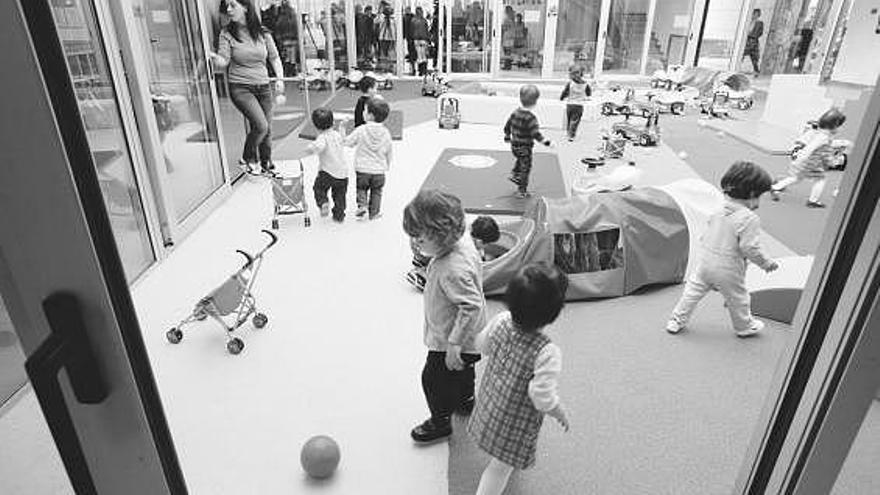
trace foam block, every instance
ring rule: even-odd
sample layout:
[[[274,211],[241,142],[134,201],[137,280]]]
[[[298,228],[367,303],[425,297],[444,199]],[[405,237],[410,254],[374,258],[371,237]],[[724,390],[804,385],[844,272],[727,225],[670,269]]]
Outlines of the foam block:
[[[751,310],[754,315],[789,324],[791,323],[812,266],[813,256],[793,256],[789,257],[778,258],[779,267],[775,272],[766,273],[756,266],[750,264],[746,276],[746,285],[749,289],[751,294]]]
[[[772,76],[769,92],[761,120],[766,123],[797,131],[801,130],[807,121],[815,119],[832,106],[832,100],[826,97],[827,89],[819,85],[818,76],[814,74],[806,75],[777,74]]]

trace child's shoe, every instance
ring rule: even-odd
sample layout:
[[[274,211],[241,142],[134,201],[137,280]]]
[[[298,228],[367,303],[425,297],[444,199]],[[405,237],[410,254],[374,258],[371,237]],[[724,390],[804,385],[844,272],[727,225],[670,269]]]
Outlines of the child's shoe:
[[[809,208],[824,208],[827,206],[823,203],[818,201],[807,201],[805,205]]]
[[[369,218],[370,220],[374,220],[378,219],[382,217],[382,213],[377,213],[374,215],[370,215]]]
[[[523,199],[531,197],[533,195],[529,192],[527,191],[517,191],[516,196],[518,198]]]
[[[753,320],[751,326],[747,329],[736,332],[737,337],[744,338],[750,337],[755,335],[762,331],[764,327],[764,323],[759,320]]]
[[[320,206],[320,213],[322,217],[327,217],[330,213],[330,207],[329,203],[325,203]]]
[[[365,207],[358,207],[355,216],[360,219],[363,219],[367,213],[367,208]]]
[[[441,421],[441,424],[436,424],[432,419],[428,419],[411,430],[411,436],[413,440],[419,443],[427,443],[442,439],[451,436],[452,432],[451,424],[449,420]]]
[[[679,324],[674,320],[669,320],[665,327],[666,331],[671,334],[676,334],[683,330],[684,326]]]
[[[511,175],[507,177],[509,181],[517,185],[520,185],[520,179],[516,176],[512,174]]]
[[[772,189],[770,191],[771,199],[774,201],[780,201],[780,191]]]

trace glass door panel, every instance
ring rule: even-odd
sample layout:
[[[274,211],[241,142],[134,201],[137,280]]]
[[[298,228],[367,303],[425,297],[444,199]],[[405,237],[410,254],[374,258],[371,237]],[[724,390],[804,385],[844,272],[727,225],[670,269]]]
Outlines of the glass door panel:
[[[357,59],[357,66],[362,69],[379,71],[393,74],[397,74],[397,23],[394,5],[389,0],[368,0],[355,4],[355,28]]]
[[[602,62],[603,72],[615,74],[636,74],[640,72],[642,56],[644,49],[644,41],[646,34],[650,0],[633,0],[629,1],[615,0],[610,0],[610,12],[607,25],[604,58]]]
[[[194,0],[145,0],[142,4],[134,6],[134,16],[144,53],[141,60],[146,69],[150,94],[158,130],[162,163],[157,163],[159,175],[167,177],[163,184],[170,196],[174,219],[179,224],[225,183],[221,151],[211,93],[211,83]]]
[[[504,77],[514,77],[518,75],[539,76],[543,65],[543,56],[544,34],[546,26],[546,5],[543,1],[538,4],[525,3],[521,0],[503,0],[502,4],[500,69]]]
[[[450,72],[457,73],[488,73],[491,69],[492,0],[474,1],[463,6],[463,0],[454,0],[451,8],[449,22],[446,28],[451,30],[450,58]]]
[[[89,2],[52,2],[53,17],[61,40],[69,74],[75,91],[108,214],[123,264],[129,281],[133,280],[155,260],[141,196],[121,116],[116,92],[94,10]]]
[[[650,74],[659,69],[665,70],[669,65],[679,65],[684,64],[688,45],[694,0],[663,0],[656,3],[653,23],[651,31],[647,56],[646,74]]]
[[[585,68],[588,74],[596,74],[594,64],[596,56],[598,35],[601,15],[601,2],[595,2],[588,0],[559,0],[555,46],[555,54],[553,62],[553,76],[558,77],[567,77],[569,66],[576,61]]]
[[[721,70],[727,70],[735,57],[733,52],[736,35],[741,12],[744,2],[740,0],[714,0],[708,3],[699,51],[697,66]]]
[[[404,73],[410,75],[420,74],[419,67],[420,59],[423,64],[423,70],[433,70],[436,66],[436,52],[438,44],[438,35],[434,0],[403,0],[404,15],[403,19],[404,53],[405,66]]]

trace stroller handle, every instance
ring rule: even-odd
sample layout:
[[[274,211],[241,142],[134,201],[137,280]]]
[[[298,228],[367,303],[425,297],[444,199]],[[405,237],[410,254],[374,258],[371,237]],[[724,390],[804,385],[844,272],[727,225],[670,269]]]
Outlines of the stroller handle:
[[[264,229],[260,231],[262,232],[270,237],[270,242],[264,247],[262,251],[265,251],[272,247],[273,245],[277,243],[278,239],[276,235],[272,232]],[[302,164],[300,160],[300,165],[302,168]]]
[[[236,252],[242,255],[246,258],[246,262],[243,266],[242,269],[246,269],[252,265],[254,261],[254,258],[248,253],[242,250],[236,250]]]

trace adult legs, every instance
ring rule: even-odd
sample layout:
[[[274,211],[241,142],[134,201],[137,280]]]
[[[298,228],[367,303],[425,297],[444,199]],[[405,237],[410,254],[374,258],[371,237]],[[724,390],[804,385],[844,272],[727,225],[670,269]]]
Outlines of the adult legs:
[[[757,75],[760,73],[759,66],[759,54],[758,50],[751,50],[749,53],[749,57],[751,61],[753,68],[755,74]]]
[[[513,472],[515,468],[499,460],[492,458],[487,466],[484,470],[477,489],[476,495],[501,495],[506,487],[510,476]]]
[[[266,131],[261,141],[259,141],[258,148],[261,164],[264,168],[268,167],[271,163],[272,146],[271,129],[273,102],[274,98],[272,88],[268,84],[259,86],[256,92],[256,96],[267,123]]]
[[[235,106],[244,116],[247,120],[249,129],[246,137],[242,154],[242,158],[245,162],[252,163],[258,162],[260,158],[257,153],[257,148],[266,136],[269,131],[269,122],[263,109],[251,85],[235,84],[230,84],[229,88],[231,100]]]

